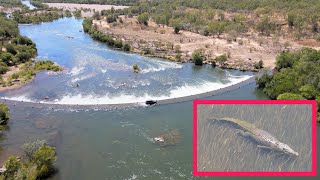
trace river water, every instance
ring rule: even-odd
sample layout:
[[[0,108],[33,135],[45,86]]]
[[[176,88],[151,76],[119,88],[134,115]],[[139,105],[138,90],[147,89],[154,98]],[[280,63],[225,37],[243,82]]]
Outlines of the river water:
[[[24,0],[20,1],[23,2],[21,3],[29,7],[30,10],[36,9],[36,7],[31,4],[30,1]]]
[[[8,129],[0,142],[2,148],[1,152],[1,162],[12,154],[22,154],[20,147],[23,143],[40,139],[45,139],[51,145],[56,147],[58,157],[57,164],[59,172],[51,179],[193,179],[192,174],[192,102],[188,102],[148,107],[136,107],[110,108],[97,106],[86,110],[80,106],[71,106],[67,108],[52,108],[49,104],[35,107],[17,102],[8,102],[10,109],[11,117]],[[44,96],[51,97],[48,103],[59,104],[101,104],[145,101],[146,98],[169,98],[199,93],[223,87],[247,78],[253,74],[236,71],[226,71],[218,69],[214,69],[209,66],[195,67],[191,64],[178,64],[154,58],[145,58],[135,54],[129,54],[113,50],[98,42],[94,41],[81,31],[81,20],[69,18],[43,24],[20,26],[21,33],[29,37],[36,42],[39,53],[38,59],[50,59],[62,65],[67,70],[62,74],[49,76],[46,72],[39,73],[31,84],[20,89],[0,94],[1,96],[10,99],[34,102],[42,101]],[[209,99],[268,99],[261,91],[256,90],[254,85],[249,85],[236,90],[208,98]],[[151,138],[171,129],[177,129],[181,134],[181,142],[174,146],[160,147],[151,142]],[[143,70],[138,74],[132,73],[132,66],[136,62]],[[80,88],[71,87],[79,82]]]
[[[105,104],[140,103],[150,99],[156,100],[169,99],[193,95],[216,90],[245,80],[252,76],[252,73],[228,70],[223,70],[209,66],[198,67],[190,63],[180,64],[160,59],[143,57],[139,55],[116,51],[109,48],[104,44],[95,41],[82,31],[82,19],[65,18],[49,23],[43,23],[39,25],[20,25],[20,33],[31,38],[37,45],[39,56],[35,59],[52,60],[63,66],[65,70],[62,74],[57,75],[49,75],[45,72],[38,74],[34,81],[30,84],[17,90],[0,94],[8,99],[32,102],[38,102],[56,104],[84,104],[88,105]],[[141,73],[133,73],[133,64],[138,64],[141,70]],[[43,101],[46,96],[50,98],[48,101]],[[52,76],[49,82],[47,76]]]

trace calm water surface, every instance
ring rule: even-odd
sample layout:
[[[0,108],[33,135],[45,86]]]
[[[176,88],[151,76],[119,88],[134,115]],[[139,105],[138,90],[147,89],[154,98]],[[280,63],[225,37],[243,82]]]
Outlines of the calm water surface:
[[[301,171],[299,172],[311,171],[311,148],[312,150],[311,141],[312,137],[311,133],[312,125],[312,109],[311,105],[199,105],[198,110],[198,171],[273,171]],[[239,127],[225,121],[208,122],[208,119],[217,118],[222,118],[229,117],[239,119],[254,125],[259,129],[265,130],[281,142],[287,144],[299,154],[299,156],[291,156],[267,149],[258,147],[256,142],[249,137],[241,136]]]

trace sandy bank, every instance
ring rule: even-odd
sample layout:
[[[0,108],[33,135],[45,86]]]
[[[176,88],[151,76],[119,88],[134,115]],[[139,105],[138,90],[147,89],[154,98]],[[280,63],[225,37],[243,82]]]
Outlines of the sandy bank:
[[[130,7],[128,6],[122,6],[108,5],[90,4],[82,4],[64,3],[44,3],[46,4],[50,7],[62,9],[64,10],[75,11],[82,8],[83,9],[88,9],[92,10],[92,11],[81,12],[84,17],[88,17],[92,16],[94,12],[93,11],[93,10],[98,11],[107,10],[111,9],[113,6],[115,10],[120,9],[124,9]]]

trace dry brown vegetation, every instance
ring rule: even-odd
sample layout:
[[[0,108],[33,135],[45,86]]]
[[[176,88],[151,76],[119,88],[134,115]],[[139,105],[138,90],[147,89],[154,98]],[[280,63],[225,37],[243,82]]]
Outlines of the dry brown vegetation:
[[[224,54],[227,55],[228,59],[222,66],[230,68],[250,70],[254,70],[254,64],[261,60],[264,62],[264,66],[267,67],[273,68],[276,56],[281,52],[289,49],[291,50],[300,48],[302,46],[292,40],[282,38],[277,36],[269,37],[259,35],[259,33],[252,31],[241,35],[236,33],[232,34],[223,34],[218,37],[216,36],[206,36],[188,31],[181,30],[178,34],[174,33],[174,29],[171,27],[158,25],[149,18],[148,26],[139,24],[136,17],[131,18],[123,15],[119,17],[117,22],[107,23],[105,18],[93,21],[95,27],[104,33],[128,43],[133,47],[135,51],[142,52],[146,49],[148,49],[157,56],[160,56],[179,61],[177,58],[177,54],[181,54],[181,61],[190,61],[192,58],[192,54],[196,51],[201,51],[206,60],[205,63],[211,63],[216,57]],[[118,20],[121,19],[122,23]]]

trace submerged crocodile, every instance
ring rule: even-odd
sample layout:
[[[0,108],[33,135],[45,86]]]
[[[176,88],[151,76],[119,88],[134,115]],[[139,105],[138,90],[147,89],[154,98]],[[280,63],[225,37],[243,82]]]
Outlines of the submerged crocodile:
[[[262,145],[258,145],[259,148],[264,148],[278,151],[286,154],[298,156],[299,154],[286,144],[281,142],[269,133],[261,129],[259,129],[252,124],[249,123],[238,119],[230,118],[226,117],[224,118],[214,119],[210,119],[208,120],[217,121],[225,121],[234,124],[238,126],[242,129],[241,134],[246,137],[250,137]]]

